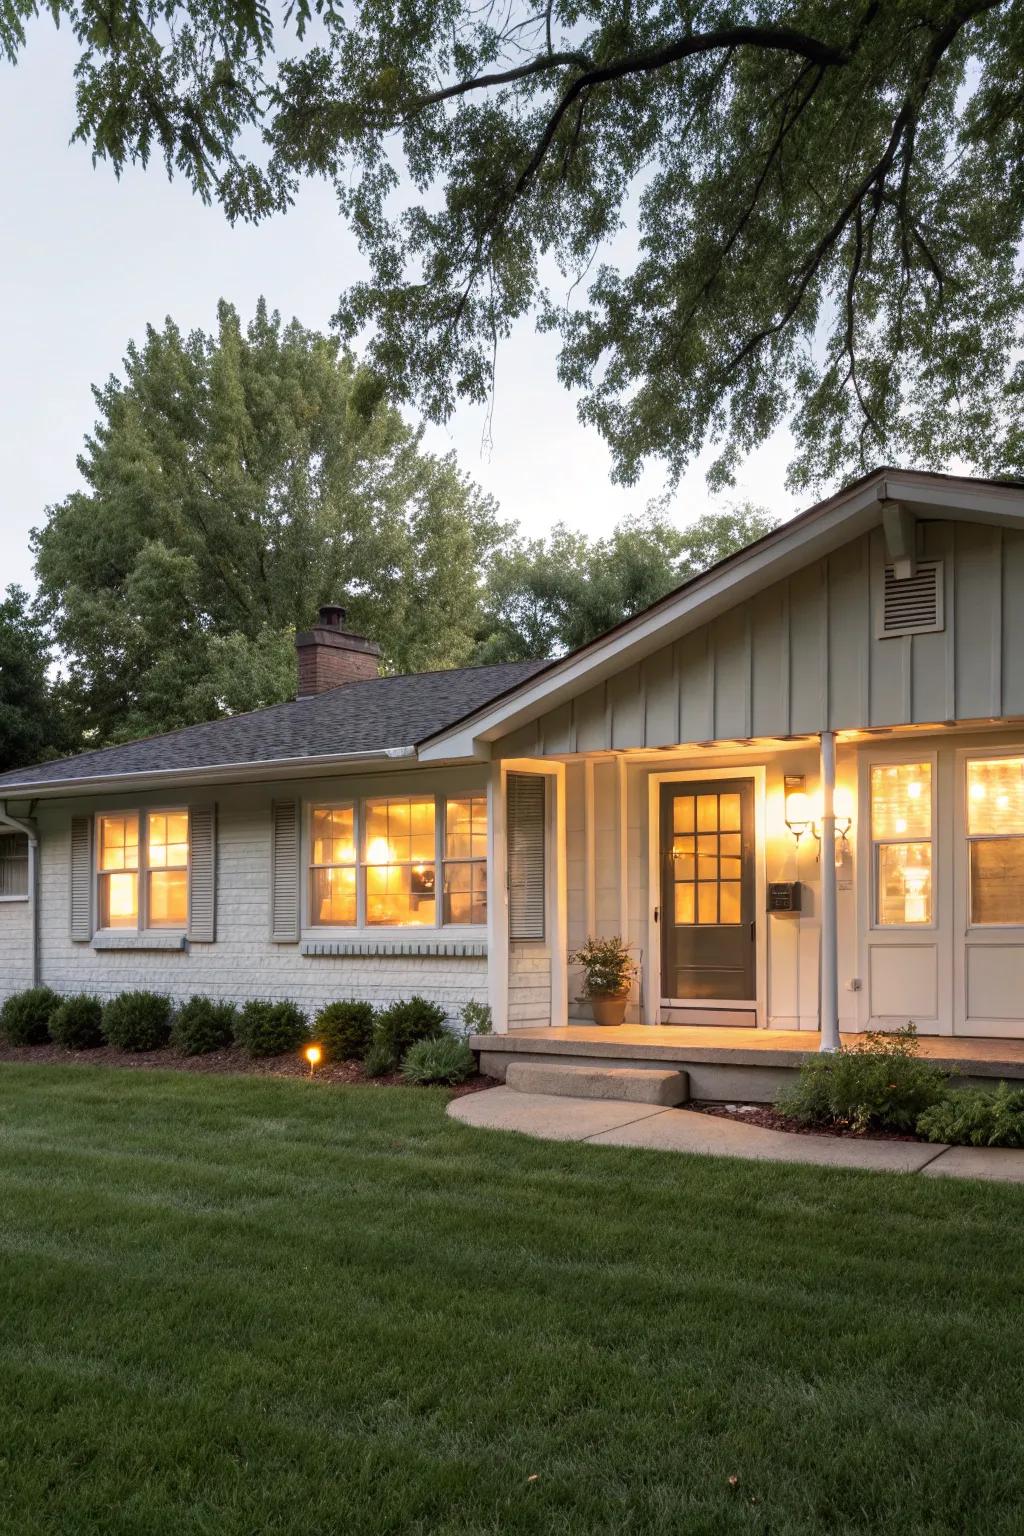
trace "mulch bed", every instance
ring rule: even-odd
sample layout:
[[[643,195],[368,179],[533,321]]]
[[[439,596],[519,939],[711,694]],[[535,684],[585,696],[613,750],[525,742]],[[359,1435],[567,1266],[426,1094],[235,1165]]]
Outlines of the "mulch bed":
[[[146,1052],[129,1052],[107,1046],[73,1052],[55,1044],[19,1047],[0,1042],[0,1062],[96,1066],[101,1065],[121,1068],[170,1070],[208,1074],[233,1074],[285,1078],[309,1078],[308,1063],[293,1055],[254,1059],[237,1047],[186,1058],[170,1048]],[[333,1086],[396,1087],[416,1089],[397,1074],[368,1078],[360,1062],[344,1062],[320,1066],[314,1074],[314,1082]],[[483,1075],[478,1075],[449,1089],[454,1098],[498,1086],[497,1080]]]
[[[924,1139],[914,1134],[877,1129],[865,1132],[849,1127],[814,1127],[801,1124],[767,1105],[692,1101],[684,1107],[694,1111],[744,1123],[766,1129],[781,1131],[797,1135],[879,1140],[917,1143]]]

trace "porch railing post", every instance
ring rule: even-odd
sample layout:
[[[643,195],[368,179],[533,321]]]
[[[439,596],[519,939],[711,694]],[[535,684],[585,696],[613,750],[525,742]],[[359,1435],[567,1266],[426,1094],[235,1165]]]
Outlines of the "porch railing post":
[[[820,736],[820,777],[822,800],[822,818],[820,854],[821,915],[820,1004],[820,1051],[834,1052],[840,1049],[838,1006],[837,884],[835,858],[835,824],[834,801],[835,777],[835,737],[833,731],[823,731]]]

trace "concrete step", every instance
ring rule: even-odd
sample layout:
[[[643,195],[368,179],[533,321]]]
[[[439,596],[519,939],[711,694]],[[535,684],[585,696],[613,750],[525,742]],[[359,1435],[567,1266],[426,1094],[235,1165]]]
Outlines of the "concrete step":
[[[685,1103],[689,1097],[689,1081],[686,1071],[667,1069],[586,1066],[544,1062],[512,1062],[508,1065],[505,1082],[508,1088],[521,1093],[553,1095],[654,1105],[665,1107]]]

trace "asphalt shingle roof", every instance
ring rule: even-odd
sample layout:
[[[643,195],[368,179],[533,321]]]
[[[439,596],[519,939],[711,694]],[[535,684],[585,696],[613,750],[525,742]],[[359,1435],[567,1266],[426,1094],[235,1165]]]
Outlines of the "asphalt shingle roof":
[[[415,745],[519,685],[548,663],[533,661],[381,678],[349,683],[316,696],[272,706],[249,713],[0,774],[0,796],[27,788],[106,776],[131,776],[176,769],[198,769],[385,750]]]

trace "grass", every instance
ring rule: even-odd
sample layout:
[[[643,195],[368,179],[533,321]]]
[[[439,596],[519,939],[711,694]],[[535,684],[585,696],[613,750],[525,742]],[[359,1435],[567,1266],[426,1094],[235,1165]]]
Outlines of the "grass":
[[[612,1148],[553,1145],[471,1130],[445,1120],[443,1091],[328,1089],[299,1082],[6,1065],[0,1069],[0,1527],[7,1536],[150,1536],[314,1536],[611,1533],[871,1533],[1020,1532],[1024,1497],[1021,1298],[1024,1190],[998,1186],[707,1160]]]

